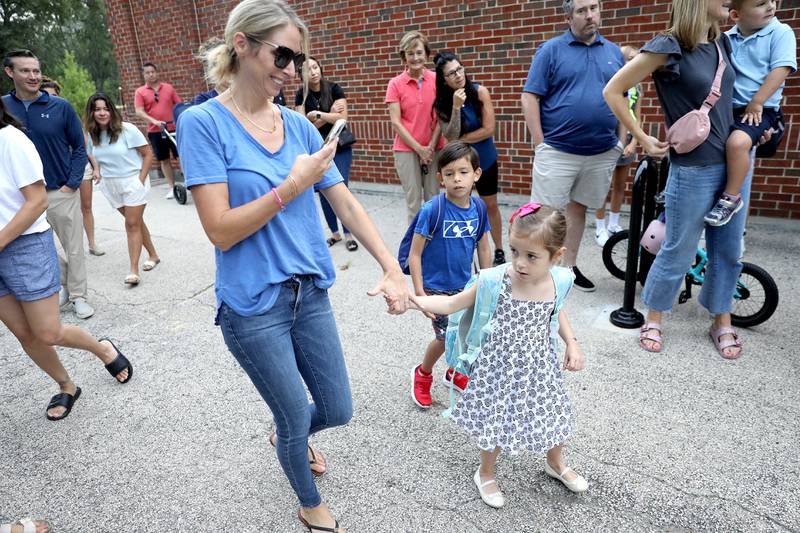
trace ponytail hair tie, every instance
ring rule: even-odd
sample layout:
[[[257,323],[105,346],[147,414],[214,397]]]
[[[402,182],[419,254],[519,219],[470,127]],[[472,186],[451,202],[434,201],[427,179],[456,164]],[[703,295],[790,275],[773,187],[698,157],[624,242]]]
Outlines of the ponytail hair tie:
[[[521,218],[526,216],[537,212],[542,206],[542,204],[534,202],[529,202],[518,208],[511,216],[509,220],[509,224],[512,224],[516,217],[520,217]]]

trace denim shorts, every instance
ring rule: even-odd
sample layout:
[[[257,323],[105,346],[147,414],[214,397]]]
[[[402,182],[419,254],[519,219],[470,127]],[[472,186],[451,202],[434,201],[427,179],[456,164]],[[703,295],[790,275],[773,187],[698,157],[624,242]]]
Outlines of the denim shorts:
[[[445,340],[446,332],[449,322],[448,315],[435,315],[435,318],[431,320],[436,340]],[[427,296],[438,295],[451,296],[459,293],[463,291],[463,289],[448,290],[440,290],[425,288],[423,289]]]
[[[11,294],[19,301],[34,301],[46,298],[60,291],[60,272],[53,237],[52,228],[42,232],[19,236],[0,252],[0,298]]]

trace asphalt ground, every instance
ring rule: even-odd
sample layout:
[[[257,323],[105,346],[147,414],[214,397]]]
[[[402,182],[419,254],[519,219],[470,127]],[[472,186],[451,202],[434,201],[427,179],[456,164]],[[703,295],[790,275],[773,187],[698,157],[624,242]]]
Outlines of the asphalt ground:
[[[365,296],[380,276],[379,268],[363,248],[352,254],[339,244],[330,249],[339,275],[330,292],[350,372],[355,411],[352,423],[313,438],[328,457],[329,473],[318,481],[322,493],[348,532],[716,531],[800,531],[798,348],[798,295],[792,289],[800,284],[800,221],[753,218],[749,224],[745,259],[765,267],[777,281],[782,293],[778,311],[767,323],[742,332],[745,355],[735,362],[720,358],[706,333],[711,320],[694,299],[677,307],[664,323],[665,351],[657,355],[639,349],[635,334],[608,326],[607,312],[621,305],[623,284],[605,271],[590,229],[585,236],[578,265],[598,286],[596,293],[573,292],[565,305],[587,357],[586,370],[566,376],[577,419],[565,459],[590,482],[589,492],[575,496],[543,473],[543,458],[524,454],[500,457],[498,480],[507,497],[507,507],[497,511],[482,504],[471,479],[478,462],[477,450],[462,432],[439,414],[446,407],[448,391],[440,382],[443,364],[436,366],[435,408],[423,413],[410,400],[411,371],[432,335],[429,321],[418,313],[388,316],[382,299]],[[50,519],[60,532],[304,532],[296,516],[297,502],[267,440],[272,426],[270,412],[224,345],[219,329],[214,326],[213,251],[203,232],[193,206],[164,200],[165,186],[154,186],[145,216],[163,262],[132,289],[123,285],[128,263],[123,220],[97,191],[94,198],[98,241],[108,254],[88,257],[89,298],[97,313],[85,322],[63,312],[64,322],[79,324],[96,336],[110,336],[136,366],[132,382],[118,386],[92,355],[63,348],[58,353],[83,393],[69,418],[56,423],[45,420],[45,406],[56,389],[3,327],[0,337],[0,523],[26,516]],[[405,207],[398,188],[354,184],[357,194],[393,250],[405,231]],[[500,196],[505,220],[522,198]]]

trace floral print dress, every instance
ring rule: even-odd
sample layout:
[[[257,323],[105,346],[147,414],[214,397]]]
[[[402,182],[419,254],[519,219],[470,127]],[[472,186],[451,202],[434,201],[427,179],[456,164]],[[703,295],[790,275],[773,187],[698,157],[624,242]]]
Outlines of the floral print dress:
[[[451,419],[471,436],[481,450],[492,451],[496,446],[509,453],[527,451],[543,454],[553,447],[564,443],[571,433],[572,410],[557,357],[551,342],[551,315],[556,304],[552,301],[535,301],[517,300],[512,297],[510,278],[506,272],[492,322],[493,329],[476,360],[468,386],[452,411]]]

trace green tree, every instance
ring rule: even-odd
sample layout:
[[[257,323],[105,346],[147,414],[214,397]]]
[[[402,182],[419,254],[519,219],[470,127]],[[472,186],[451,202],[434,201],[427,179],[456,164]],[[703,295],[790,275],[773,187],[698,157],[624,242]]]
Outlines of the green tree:
[[[57,69],[57,78],[62,87],[61,96],[69,101],[73,106],[79,115],[82,116],[88,99],[96,91],[96,87],[88,71],[77,63],[74,56],[71,52],[66,52],[63,60]]]

